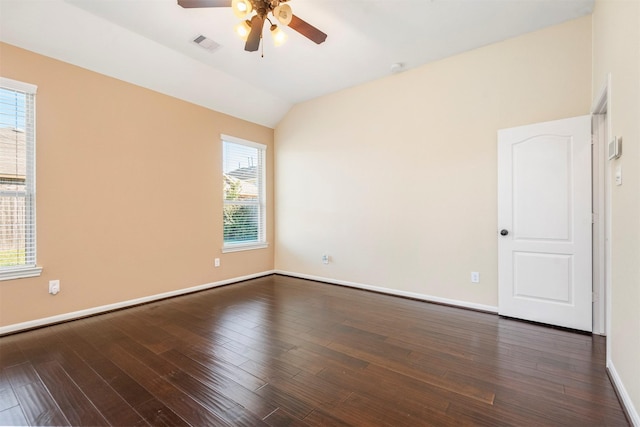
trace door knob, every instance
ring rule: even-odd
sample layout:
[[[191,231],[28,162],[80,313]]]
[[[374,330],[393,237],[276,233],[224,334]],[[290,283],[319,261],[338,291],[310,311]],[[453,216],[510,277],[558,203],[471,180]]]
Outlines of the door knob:
[[[503,236],[507,236],[509,233],[509,231],[505,229],[502,229],[500,232],[501,235]]]

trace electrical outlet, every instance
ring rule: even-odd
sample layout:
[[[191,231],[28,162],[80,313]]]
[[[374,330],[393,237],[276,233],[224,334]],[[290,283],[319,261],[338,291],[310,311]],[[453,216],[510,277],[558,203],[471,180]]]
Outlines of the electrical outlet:
[[[324,264],[328,264],[330,259],[329,255],[325,254],[323,255],[322,256],[322,263]]]
[[[216,267],[220,267],[220,258],[215,258],[214,261],[214,266]]]
[[[52,280],[50,281],[49,282],[49,293],[53,295],[55,295],[60,292],[60,280]]]
[[[480,281],[480,277],[479,272],[471,272],[471,282],[474,283],[479,283]]]

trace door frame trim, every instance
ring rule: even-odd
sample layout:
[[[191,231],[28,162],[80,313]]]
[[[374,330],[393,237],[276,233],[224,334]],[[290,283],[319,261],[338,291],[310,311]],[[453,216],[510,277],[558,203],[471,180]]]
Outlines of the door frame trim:
[[[610,166],[607,154],[607,142],[613,138],[611,129],[611,74],[608,74],[604,83],[594,100],[591,108],[592,120],[592,137],[594,141],[594,154],[598,155],[593,157],[594,179],[594,195],[593,208],[597,218],[594,225],[593,254],[593,265],[598,274],[593,274],[593,292],[599,296],[597,306],[594,303],[593,329],[594,333],[610,336],[611,298],[610,294],[611,290],[611,191]],[[610,354],[610,340],[607,340],[607,361]]]

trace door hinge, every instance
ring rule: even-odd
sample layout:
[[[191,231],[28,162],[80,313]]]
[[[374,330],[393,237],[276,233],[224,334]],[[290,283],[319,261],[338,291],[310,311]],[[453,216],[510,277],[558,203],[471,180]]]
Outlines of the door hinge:
[[[598,302],[598,294],[596,292],[592,292],[592,302]]]
[[[595,224],[596,223],[598,219],[598,215],[596,213],[592,213],[592,224]]]

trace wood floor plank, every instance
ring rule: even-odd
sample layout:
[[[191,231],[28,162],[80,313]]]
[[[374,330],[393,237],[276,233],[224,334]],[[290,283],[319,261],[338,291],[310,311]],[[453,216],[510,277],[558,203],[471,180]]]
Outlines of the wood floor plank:
[[[259,353],[266,354],[270,356],[281,354],[295,347],[293,344],[282,341],[269,336],[263,336],[259,331],[248,331],[243,328],[229,328],[229,322],[224,326],[216,328],[221,334],[230,340],[222,346],[232,349],[239,349],[250,358]]]
[[[215,330],[212,330],[211,326],[201,325],[194,325],[190,323],[183,317],[178,320],[164,323],[160,326],[162,330],[181,341],[188,340],[191,344],[195,344],[199,346],[210,348],[214,348],[225,344],[229,339],[223,336]]]
[[[560,420],[570,418],[577,424],[582,425],[605,425],[603,414],[609,409],[597,402],[591,402],[587,405],[579,399],[563,394],[547,393],[543,395],[537,393],[533,390],[523,390],[517,393],[510,390],[503,390],[498,389],[496,396],[495,406],[499,408],[509,408],[512,412],[515,408],[518,413],[530,414],[535,419],[540,419],[547,420],[548,425]]]
[[[319,374],[325,380],[357,393],[361,396],[395,401],[395,407],[411,413],[416,408],[427,406],[435,411],[445,412],[451,401],[456,397],[453,393],[444,391],[438,388],[414,378],[403,375],[371,364],[367,369],[362,371],[338,370],[331,368],[327,368]],[[370,387],[372,383],[378,386],[374,388]],[[397,398],[403,396],[402,400]]]
[[[530,414],[526,414],[505,410],[497,410],[494,408],[489,408],[479,402],[472,402],[464,404],[453,402],[449,407],[446,412],[449,417],[462,425],[466,425],[490,427],[507,427],[516,426],[539,427],[547,427],[555,425],[549,423],[549,421],[534,417]],[[563,424],[555,424],[559,427]]]
[[[79,332],[78,339],[69,344],[85,361],[89,362],[94,370],[127,402],[134,408],[152,399],[154,396],[138,383],[119,367],[106,357],[104,353],[96,349],[91,343],[91,338],[90,331],[87,331],[82,328],[75,328],[74,332]]]
[[[287,379],[292,378],[301,372],[299,369],[275,358],[271,358],[264,356],[253,356],[255,357],[238,366],[242,369],[267,383],[274,379],[279,378]],[[238,348],[238,351],[243,352],[242,348]]]
[[[38,364],[35,368],[47,389],[61,410],[72,425],[90,425],[95,426],[108,424],[106,420],[86,396],[83,391],[79,389],[58,362],[53,361]]]
[[[26,419],[30,425],[43,426],[51,426],[70,425],[69,421],[64,415],[44,385],[40,382],[33,382],[15,388],[16,395]]]
[[[369,361],[370,363],[382,366],[387,369],[407,376],[417,378],[424,382],[448,391],[456,393],[462,396],[474,398],[485,403],[491,404],[496,396],[492,389],[483,388],[448,380],[442,376],[444,372],[440,374],[425,371],[408,363],[392,359],[388,359],[381,355],[370,354],[365,351],[347,344],[339,343],[334,342],[330,344],[330,348],[343,351],[353,356],[359,357]]]
[[[23,340],[19,342],[19,345],[25,358],[29,359],[34,366],[38,363],[53,361],[60,350],[60,341],[57,332],[65,325],[54,325],[46,328],[33,330],[28,339]],[[43,352],[40,350],[44,347],[48,348],[49,352]]]
[[[2,411],[18,405],[18,402],[12,389],[8,388],[0,391],[0,411]]]
[[[341,387],[315,375],[304,372],[301,372],[293,378],[285,380],[278,378],[272,380],[270,384],[279,390],[291,396],[295,396],[297,400],[304,402],[315,408],[329,408],[334,407],[346,399],[351,395],[351,391],[347,388]]]
[[[264,425],[260,418],[256,416],[242,407],[236,402],[228,397],[224,391],[203,383],[183,372],[180,371],[170,375],[167,379],[171,384],[175,386],[208,410],[231,425],[240,426],[255,426]]]
[[[113,320],[112,325],[116,327],[123,333],[155,353],[164,351],[173,347],[175,341],[169,336],[159,327],[150,321],[138,310],[131,315],[135,316],[136,322],[132,322],[128,319],[120,317]]]
[[[278,407],[266,401],[252,391],[265,385],[266,383],[245,371],[227,363],[203,357],[201,353],[193,357],[188,356],[175,349],[173,349],[160,355],[173,365],[179,366],[181,370],[199,381],[208,388],[216,391],[254,414],[257,418],[262,419],[275,410]],[[194,352],[186,352],[191,356]],[[228,411],[225,413],[233,413]]]
[[[211,352],[205,352],[195,348],[192,347],[185,349],[184,354],[198,363],[207,367],[212,370],[217,374],[221,375],[231,380],[252,391],[257,389],[265,385],[266,381],[258,377],[239,367],[242,364],[236,365],[227,361],[226,357],[223,358],[217,357],[217,353]],[[241,359],[247,361],[248,359]]]
[[[19,425],[234,426],[497,426],[629,426],[605,369],[606,339],[488,314],[278,275],[274,275],[0,338],[0,424]]]
[[[19,404],[14,392],[9,382],[5,377],[0,369],[0,411],[10,408]]]
[[[173,427],[190,426],[190,424],[158,400],[153,398],[135,406],[135,408],[144,418],[147,423],[151,426],[160,426]]]
[[[144,364],[133,357],[116,344],[109,347],[107,351],[109,358],[134,379],[150,393],[174,412],[189,423],[196,426],[213,425],[229,425],[213,412],[213,408],[203,406],[192,397],[173,385],[166,379],[159,376]]]
[[[227,388],[223,391],[225,395],[236,402],[242,407],[246,409],[261,419],[263,419],[279,407],[276,403],[265,399],[256,393],[241,386],[236,386]]]
[[[149,392],[107,358],[91,344],[92,339],[102,340],[99,334],[93,335],[90,331],[98,331],[96,325],[89,324],[89,328],[85,322],[78,322],[69,328],[69,333],[75,338],[65,341],[85,362],[90,363],[92,368],[117,394],[127,405],[119,406],[124,416],[138,418],[134,415],[126,414],[130,405],[149,425],[160,425],[175,426],[188,425],[185,421],[159,401]],[[108,413],[107,408],[101,407],[104,413]],[[113,425],[128,425],[118,422]],[[140,424],[138,419],[133,425]]]
[[[26,385],[34,383],[39,383],[40,379],[37,374],[30,361],[24,361],[23,363],[11,366],[4,369],[3,374],[14,389]]]
[[[11,336],[7,336],[0,339],[0,370],[6,367],[18,364],[24,363],[26,358],[18,344],[22,340],[18,339],[21,337]]]
[[[27,420],[24,415],[20,406],[17,405],[0,411],[0,425],[5,426],[28,426],[29,424]]]
[[[305,422],[289,414],[281,408],[279,408],[267,416],[264,421],[268,425],[274,427],[280,427],[284,426],[289,427],[308,427],[309,425]]]
[[[288,393],[271,384],[266,384],[266,385],[255,391],[255,393],[267,401],[279,407],[281,407],[293,416],[302,419],[308,415],[314,408],[313,406],[299,399],[298,397]]]
[[[384,404],[382,400],[369,398],[353,393],[347,400],[337,407],[332,409],[331,413],[336,416],[352,425],[390,426],[397,427],[411,427],[431,425],[438,425],[437,420],[433,417],[430,419],[420,419],[414,415],[402,412],[393,407],[389,407]]]
[[[73,335],[66,331],[61,334],[65,347],[67,351],[61,352],[56,358],[57,362],[63,367],[68,375],[106,419],[110,425],[124,425],[128,426],[145,425],[147,424],[139,413],[132,408],[99,374],[91,368],[89,364],[78,356],[66,343],[75,340]]]
[[[252,413],[257,417],[261,419],[278,408],[274,405],[263,399],[252,391],[266,385],[264,381],[237,367],[222,360],[218,360],[212,355],[189,348],[184,348],[179,350],[173,349],[161,354],[161,356],[211,389],[216,390]]]
[[[347,427],[352,425],[320,409],[314,409],[304,420],[307,425],[315,427]]]
[[[593,383],[581,383],[564,386],[564,393],[568,396],[578,398],[586,402],[597,401],[604,406],[613,409],[617,409],[620,404],[615,392],[607,387],[607,384],[598,384],[598,380]]]

